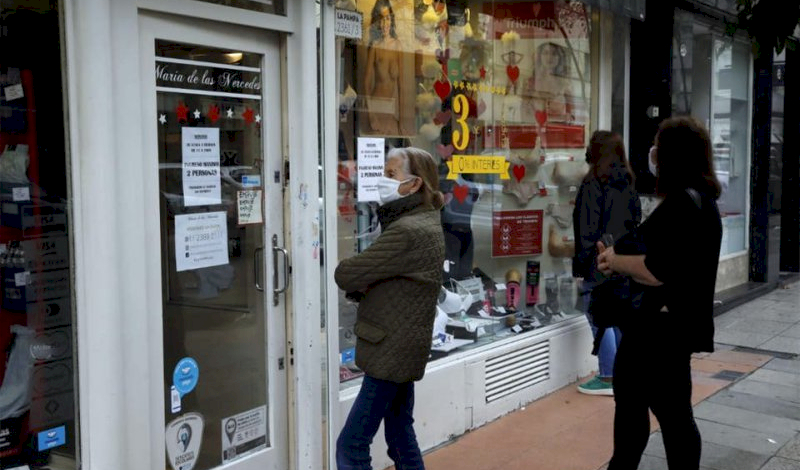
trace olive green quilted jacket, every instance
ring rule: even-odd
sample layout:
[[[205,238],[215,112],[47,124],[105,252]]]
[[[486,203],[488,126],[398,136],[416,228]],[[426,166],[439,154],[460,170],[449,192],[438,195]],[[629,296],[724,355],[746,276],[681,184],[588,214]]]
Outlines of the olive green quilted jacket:
[[[423,377],[430,352],[437,299],[440,289],[444,256],[444,242],[439,211],[423,203],[421,196],[415,194],[382,206],[379,210],[382,232],[375,242],[360,254],[342,261],[335,270],[335,281],[343,291],[360,297],[355,328],[356,339],[356,365],[370,377],[400,383],[419,380]]]

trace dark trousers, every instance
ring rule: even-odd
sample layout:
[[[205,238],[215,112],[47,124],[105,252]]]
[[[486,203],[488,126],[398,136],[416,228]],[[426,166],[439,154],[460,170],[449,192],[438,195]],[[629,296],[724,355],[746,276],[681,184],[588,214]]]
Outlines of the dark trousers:
[[[642,334],[624,332],[616,358],[613,385],[616,405],[614,423],[614,452],[607,470],[636,470],[647,445],[650,433],[650,422],[648,410],[652,410],[659,423],[666,452],[669,470],[698,470],[701,450],[701,438],[694,419],[691,401],[692,388],[690,362],[691,356],[688,352],[676,352],[668,341],[641,341]]]
[[[396,383],[365,376],[360,390],[336,443],[336,458],[338,470],[372,470],[370,452],[370,446],[382,420],[384,424],[385,436],[388,447],[388,455],[393,461],[397,470],[424,470],[424,465],[413,427],[414,382]]]

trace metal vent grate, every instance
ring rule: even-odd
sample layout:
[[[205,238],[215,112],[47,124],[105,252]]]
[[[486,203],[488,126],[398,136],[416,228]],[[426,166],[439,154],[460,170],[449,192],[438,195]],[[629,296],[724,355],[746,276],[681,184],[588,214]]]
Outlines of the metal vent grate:
[[[485,363],[485,399],[487,403],[491,402],[548,379],[549,375],[550,358],[549,341],[544,341],[536,344],[512,351],[504,355],[488,359]]]

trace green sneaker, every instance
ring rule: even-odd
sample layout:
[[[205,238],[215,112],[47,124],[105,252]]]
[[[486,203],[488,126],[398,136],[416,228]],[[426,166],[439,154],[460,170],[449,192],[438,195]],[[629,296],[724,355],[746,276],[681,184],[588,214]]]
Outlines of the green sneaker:
[[[595,377],[577,387],[578,391],[585,394],[594,395],[613,396],[614,394],[612,384],[611,382],[607,382],[596,376]]]

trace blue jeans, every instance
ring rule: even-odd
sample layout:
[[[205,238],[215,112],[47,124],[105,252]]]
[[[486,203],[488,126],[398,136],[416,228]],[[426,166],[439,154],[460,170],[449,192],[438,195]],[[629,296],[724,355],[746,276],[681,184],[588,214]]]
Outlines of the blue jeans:
[[[424,470],[424,465],[413,427],[414,382],[396,383],[365,376],[360,390],[336,443],[336,458],[338,470],[372,470],[370,452],[370,446],[382,420],[384,424],[386,442],[388,447],[387,453],[394,463],[396,470]]]
[[[619,328],[615,327],[605,329],[603,337],[601,341],[598,353],[599,373],[599,377],[604,378],[608,378],[613,377],[613,369],[616,355],[621,339],[621,332]],[[581,293],[583,310],[588,320],[593,333],[593,337],[597,335],[598,329],[594,324],[591,316],[588,312],[588,308],[591,301],[591,289]]]

